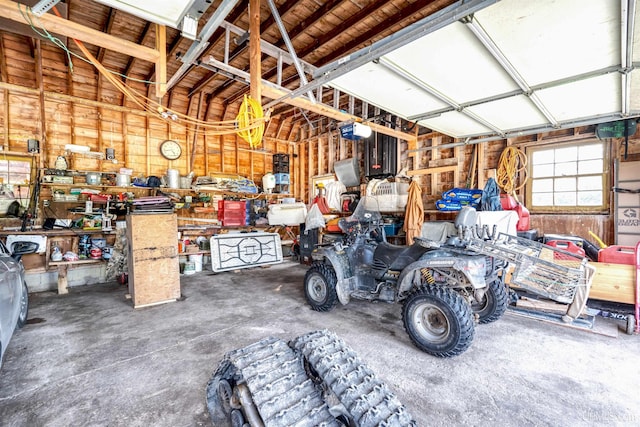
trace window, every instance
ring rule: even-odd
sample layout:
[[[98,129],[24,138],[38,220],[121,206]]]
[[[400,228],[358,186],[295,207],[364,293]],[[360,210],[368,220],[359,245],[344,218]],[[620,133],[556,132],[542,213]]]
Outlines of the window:
[[[604,209],[607,205],[607,193],[604,189],[607,175],[605,148],[604,142],[586,142],[550,147],[531,148],[529,152],[530,178],[528,185],[528,207],[533,211],[565,211],[569,210],[596,211]]]
[[[12,202],[17,200],[25,209],[29,203],[29,186],[32,172],[31,161],[17,157],[8,157],[0,158],[0,216],[5,216]]]

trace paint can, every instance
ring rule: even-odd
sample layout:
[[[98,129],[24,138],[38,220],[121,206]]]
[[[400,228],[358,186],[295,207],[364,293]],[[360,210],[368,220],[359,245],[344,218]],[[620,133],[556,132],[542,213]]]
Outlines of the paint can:
[[[196,270],[195,269],[195,263],[192,261],[188,261],[184,264],[184,268],[183,273],[186,275],[190,275],[195,274]]]

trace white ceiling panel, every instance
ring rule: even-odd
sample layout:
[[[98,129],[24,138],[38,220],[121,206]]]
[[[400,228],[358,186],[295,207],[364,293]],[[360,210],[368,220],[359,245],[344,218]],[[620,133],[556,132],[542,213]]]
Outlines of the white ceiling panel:
[[[567,127],[573,123],[588,124],[630,117],[623,113],[624,98],[629,100],[631,118],[640,116],[640,72],[634,69],[640,62],[640,6],[636,6],[634,28],[627,27],[619,0],[500,0],[465,17],[464,9],[468,2],[459,1],[452,6],[448,24],[441,28],[430,27],[434,23],[427,18],[419,24],[425,26],[405,39],[406,32],[388,37],[393,46],[401,44],[397,40],[406,40],[405,44],[390,51],[384,49],[384,40],[365,50],[367,59],[378,59],[349,72],[329,83],[383,109],[430,128],[458,138],[476,136],[498,137],[523,131],[541,131],[552,126]],[[622,90],[622,76],[619,71],[627,55],[631,55],[636,65],[629,64],[631,82],[628,94]],[[624,31],[631,31],[632,49],[621,42]],[[349,59],[345,57],[344,66],[348,67]]]
[[[530,127],[547,125],[548,121],[545,117],[525,95],[519,95],[473,106],[468,108],[468,110],[504,131]]]
[[[535,92],[539,98],[557,120],[562,121],[574,120],[586,117],[591,117],[599,115],[607,115],[621,111],[621,76],[617,73],[611,73],[606,75],[584,80]]]
[[[445,94],[458,104],[482,99],[496,94],[507,93],[519,88],[495,59],[488,55],[485,48],[464,24],[455,22],[441,30],[434,32],[388,54],[385,57],[441,93]]]
[[[631,93],[636,95],[630,98],[630,107],[631,113],[640,114],[640,96],[637,94],[640,94],[640,70],[635,70],[630,73],[631,79]]]
[[[429,119],[419,121],[418,123],[429,128],[433,129],[445,134],[459,138],[484,134],[492,132],[491,130],[478,122],[463,114],[456,111],[451,111]]]
[[[615,64],[620,64],[620,1],[606,0],[503,0],[474,14],[478,21],[529,85],[533,86],[600,69]]]
[[[403,78],[398,76],[380,65],[371,62],[332,81],[331,85],[368,102],[374,105],[383,106],[384,110],[397,114],[404,117],[408,117],[430,111],[441,109],[448,106],[441,101],[430,95],[415,85]]]

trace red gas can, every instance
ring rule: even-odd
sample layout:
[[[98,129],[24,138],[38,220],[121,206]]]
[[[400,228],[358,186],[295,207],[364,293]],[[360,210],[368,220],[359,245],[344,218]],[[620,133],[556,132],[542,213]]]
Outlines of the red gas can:
[[[606,248],[601,249],[598,253],[598,262],[602,262],[620,264],[635,265],[635,249],[631,246],[627,246],[613,245]]]
[[[545,243],[548,245],[583,257],[585,257],[586,254],[584,249],[577,245],[573,242],[568,240],[552,240]],[[555,257],[558,258],[558,256]]]

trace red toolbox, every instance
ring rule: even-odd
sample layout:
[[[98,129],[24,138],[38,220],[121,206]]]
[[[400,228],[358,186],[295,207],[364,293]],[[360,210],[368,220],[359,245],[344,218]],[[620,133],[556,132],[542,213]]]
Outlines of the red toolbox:
[[[604,262],[609,263],[620,264],[635,265],[635,248],[631,246],[612,245],[606,248],[601,249],[598,253],[598,262]]]
[[[222,223],[223,226],[244,226],[246,223],[246,201],[220,200],[218,202],[218,218]]]

